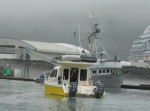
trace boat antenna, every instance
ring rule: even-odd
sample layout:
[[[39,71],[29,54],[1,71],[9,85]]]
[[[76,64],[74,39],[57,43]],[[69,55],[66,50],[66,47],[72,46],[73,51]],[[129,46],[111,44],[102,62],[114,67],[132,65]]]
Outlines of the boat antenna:
[[[76,41],[76,46],[77,54],[79,54],[77,46],[77,39]],[[76,35],[77,31],[74,32],[74,37],[76,37]]]
[[[93,9],[92,13],[92,17],[91,15],[92,21],[92,25],[91,23],[92,29],[92,33],[94,30],[94,17],[95,5],[95,0],[93,0],[93,7],[92,11]]]
[[[118,57],[118,61],[119,59],[119,49],[118,52],[118,56],[117,54]]]
[[[77,39],[78,37],[78,46],[83,49],[80,53],[80,50],[78,53],[78,49],[76,44],[77,53],[81,55],[81,53],[84,53],[86,56],[86,52],[84,48],[83,47],[82,42],[81,44],[81,40],[80,33],[81,35],[80,28],[80,23],[78,21],[78,27],[79,31],[78,36],[77,38],[77,31],[74,32],[74,35]]]
[[[81,47],[81,43],[80,34],[80,23],[78,22],[79,33],[78,37],[79,35],[79,40],[78,38],[79,42],[79,46]]]
[[[79,41],[79,45],[82,49],[83,48],[82,54],[84,52],[85,55],[86,53],[81,42],[81,40],[80,33],[81,35],[80,27],[80,23],[78,22],[79,34],[79,38],[78,36],[79,40],[78,38]],[[81,53],[80,52],[80,54],[81,54]]]

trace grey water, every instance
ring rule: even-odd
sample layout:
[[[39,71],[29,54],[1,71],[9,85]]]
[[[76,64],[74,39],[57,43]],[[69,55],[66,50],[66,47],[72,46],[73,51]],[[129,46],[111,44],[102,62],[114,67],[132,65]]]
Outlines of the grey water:
[[[149,111],[150,101],[150,91],[144,90],[123,89],[105,89],[106,93],[106,94],[103,98],[99,99],[91,98],[65,98],[57,96],[48,96],[44,94],[44,84],[38,84],[40,83],[22,81],[8,80],[0,79],[0,111]]]

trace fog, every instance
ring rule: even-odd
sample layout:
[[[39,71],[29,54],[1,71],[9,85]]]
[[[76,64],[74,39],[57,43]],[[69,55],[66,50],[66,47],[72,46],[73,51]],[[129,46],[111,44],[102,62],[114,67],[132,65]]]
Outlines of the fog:
[[[137,39],[139,35],[142,35],[146,27],[150,25],[150,16],[149,12],[150,8],[150,0],[0,0],[0,37],[7,37],[14,38],[22,40],[28,40],[48,42],[60,42],[74,44],[76,45],[75,38],[73,33],[78,30],[78,24],[80,24],[81,39],[85,40],[88,35],[84,34],[91,31],[91,18],[88,16],[93,12],[94,23],[98,23],[102,31],[101,34],[102,39],[101,40],[105,48],[109,55],[113,58],[116,54],[120,56],[118,57],[123,60],[128,60],[128,55],[133,43],[133,41]]]

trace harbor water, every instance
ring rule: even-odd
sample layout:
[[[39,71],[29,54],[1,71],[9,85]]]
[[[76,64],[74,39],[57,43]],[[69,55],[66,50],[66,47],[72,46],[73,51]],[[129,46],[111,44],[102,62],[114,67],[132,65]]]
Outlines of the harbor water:
[[[0,79],[0,111],[149,111],[150,99],[150,91],[148,90],[143,90],[123,89],[104,89],[106,90],[106,94],[103,98],[99,99],[91,98],[64,98],[57,96],[54,95],[50,96],[44,94],[44,84],[40,84],[33,82],[9,80]]]

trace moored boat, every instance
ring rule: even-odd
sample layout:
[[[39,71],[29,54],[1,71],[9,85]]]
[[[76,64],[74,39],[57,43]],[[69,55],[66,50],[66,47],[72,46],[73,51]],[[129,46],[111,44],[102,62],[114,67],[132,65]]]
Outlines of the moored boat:
[[[40,78],[36,78],[35,81],[37,83],[44,83],[45,76],[42,74],[41,74]]]
[[[105,94],[104,92],[104,88],[103,84],[99,83],[98,82],[96,86],[93,85],[93,82],[91,78],[91,74],[88,66],[90,65],[89,63],[81,62],[62,61],[61,61],[59,61],[59,65],[55,67],[48,77],[46,77],[44,82],[45,84],[45,94],[51,95],[52,94],[67,97],[74,97],[78,96],[85,97],[91,97],[100,98]]]
[[[91,33],[89,33],[88,37],[89,41],[89,45],[91,53],[91,55],[95,56],[97,59],[98,60],[94,64],[90,66],[91,74],[94,83],[98,82],[96,81],[101,81],[105,88],[120,88],[122,84],[124,79],[124,75],[121,71],[124,64],[122,61],[117,60],[117,56],[115,56],[114,60],[111,60],[109,56],[103,46],[100,37],[100,29],[98,29],[98,24],[95,24]],[[102,56],[107,56],[108,60],[103,60]],[[98,50],[99,49],[101,50]]]
[[[119,61],[112,60],[114,61],[112,61],[110,60],[106,61],[100,61],[100,62],[95,64],[91,66],[90,67],[91,73],[93,80],[94,83],[99,80],[100,80],[102,84],[103,84],[105,88],[120,88],[123,82],[125,76],[124,75],[122,72],[122,66],[123,64]]]

